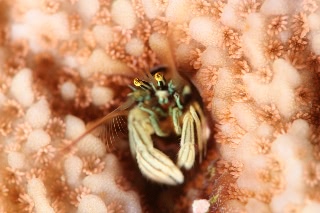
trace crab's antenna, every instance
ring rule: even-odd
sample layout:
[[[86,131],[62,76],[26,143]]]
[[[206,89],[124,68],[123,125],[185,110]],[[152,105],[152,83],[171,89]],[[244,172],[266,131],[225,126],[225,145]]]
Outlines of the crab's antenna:
[[[97,121],[92,124],[87,130],[74,140],[61,150],[63,152],[66,150],[68,150],[76,144],[81,140],[88,134],[94,130],[101,125],[108,121],[108,120],[118,116],[123,116],[128,114],[129,113],[125,110],[127,109],[130,107],[131,107],[135,100],[132,98],[128,98],[128,100],[117,108]]]
[[[153,75],[157,73],[158,72],[167,73],[167,71],[168,67],[164,65],[159,65],[157,66],[156,66],[150,69],[150,73]]]
[[[169,69],[171,73],[171,79],[174,79],[178,86],[179,85],[185,85],[186,81],[180,76],[176,68],[173,55],[172,52],[168,38],[163,35],[159,33],[153,33],[149,38],[149,44],[150,48],[154,51],[162,63],[166,64]]]
[[[145,82],[150,82],[154,83],[154,79],[150,72],[151,67],[150,67],[148,63],[145,62],[145,69],[141,70],[138,71],[139,76],[138,77],[142,80],[147,81]]]

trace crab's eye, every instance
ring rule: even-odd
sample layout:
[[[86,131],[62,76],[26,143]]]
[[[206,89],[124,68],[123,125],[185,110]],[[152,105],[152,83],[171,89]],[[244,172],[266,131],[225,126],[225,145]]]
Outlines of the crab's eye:
[[[157,72],[154,76],[155,80],[158,82],[158,85],[161,89],[165,84],[165,80],[163,76],[163,73],[161,72]]]
[[[163,81],[163,73],[159,72],[157,72],[154,76],[156,81]]]
[[[140,87],[142,82],[141,81],[140,79],[136,78],[133,80],[134,85],[138,87]]]
[[[136,77],[133,81],[134,85],[141,88],[145,90],[150,90],[151,88],[150,84],[149,83],[144,81],[137,78]]]

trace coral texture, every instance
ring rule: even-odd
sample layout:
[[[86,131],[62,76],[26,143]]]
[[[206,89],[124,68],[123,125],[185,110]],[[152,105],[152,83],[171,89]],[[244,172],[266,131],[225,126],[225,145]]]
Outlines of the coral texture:
[[[0,212],[192,212],[238,212],[292,212],[320,212],[320,103],[319,94],[320,84],[320,0],[314,0],[89,0],[0,0],[0,161]],[[69,144],[86,130],[86,124],[110,112],[121,104],[130,90],[128,86],[133,78],[154,66],[164,61],[176,65],[181,74],[189,78],[198,89],[211,122],[212,137],[208,142],[209,149],[205,160],[191,171],[185,173],[185,183],[181,186],[168,188],[149,182],[142,177],[130,155],[128,143],[124,141],[112,145],[106,144],[92,132],[76,144]],[[171,49],[163,49],[159,35],[165,35],[170,41]],[[174,58],[168,58],[169,51],[173,52]],[[159,50],[156,55],[151,49]]]

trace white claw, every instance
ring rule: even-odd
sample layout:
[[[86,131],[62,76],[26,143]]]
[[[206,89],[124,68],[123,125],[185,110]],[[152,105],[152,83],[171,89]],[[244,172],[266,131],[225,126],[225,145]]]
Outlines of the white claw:
[[[184,179],[184,177],[182,173],[169,158],[165,154],[160,151],[156,149],[152,149],[150,150],[143,150],[137,151],[137,159],[138,165],[142,173],[143,174],[148,178],[156,182],[171,185],[175,185],[183,183]]]
[[[195,123],[196,131],[197,137],[196,135],[198,147],[199,153],[199,162],[201,163],[202,161],[203,151],[205,155],[206,153],[205,154],[206,147],[206,143],[203,139],[202,134],[203,131],[201,126],[201,122],[199,117],[194,107],[191,104],[190,108],[190,112],[193,118]],[[197,110],[197,104],[196,106],[195,106]],[[198,109],[199,111],[200,109],[200,108]]]
[[[194,143],[195,139],[194,128],[194,120],[191,113],[187,112],[184,117],[183,120],[181,139],[180,145],[181,147],[178,154],[178,159],[177,164],[179,167],[183,167],[187,169],[189,169],[193,166],[195,159],[195,152]]]
[[[143,175],[152,180],[156,182],[171,185],[175,185],[183,183],[184,177],[182,173],[176,165],[172,161],[169,157],[159,150],[155,149],[153,146],[151,135],[149,131],[145,131],[150,127],[145,125],[148,122],[141,122],[148,120],[148,115],[142,113],[138,113],[137,109],[134,109],[133,114],[130,113],[128,121],[129,135],[130,144],[131,152],[133,153],[137,160],[138,165]]]

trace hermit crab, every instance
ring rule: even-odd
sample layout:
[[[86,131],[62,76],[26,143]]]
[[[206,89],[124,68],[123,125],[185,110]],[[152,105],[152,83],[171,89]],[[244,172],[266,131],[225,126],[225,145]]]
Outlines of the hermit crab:
[[[141,172],[146,178],[158,183],[170,185],[177,185],[183,183],[184,177],[180,168],[190,169],[195,164],[196,150],[198,150],[200,163],[206,153],[207,139],[204,133],[207,124],[200,101],[195,96],[199,96],[194,87],[186,80],[179,75],[175,68],[171,59],[170,51],[162,52],[169,49],[169,45],[167,40],[160,36],[156,35],[155,42],[151,40],[150,45],[160,58],[167,62],[165,66],[156,67],[149,72],[145,72],[140,78],[135,78],[133,81],[134,86],[130,86],[132,92],[128,94],[127,101],[114,111],[96,122],[82,135],[74,141],[74,143],[82,139],[88,133],[118,116],[126,115],[130,150],[133,157],[136,161]],[[165,141],[169,135],[175,135],[180,137],[180,141],[174,141],[180,144],[176,163],[168,156],[163,152],[154,146],[153,137],[155,136],[160,138]]]

